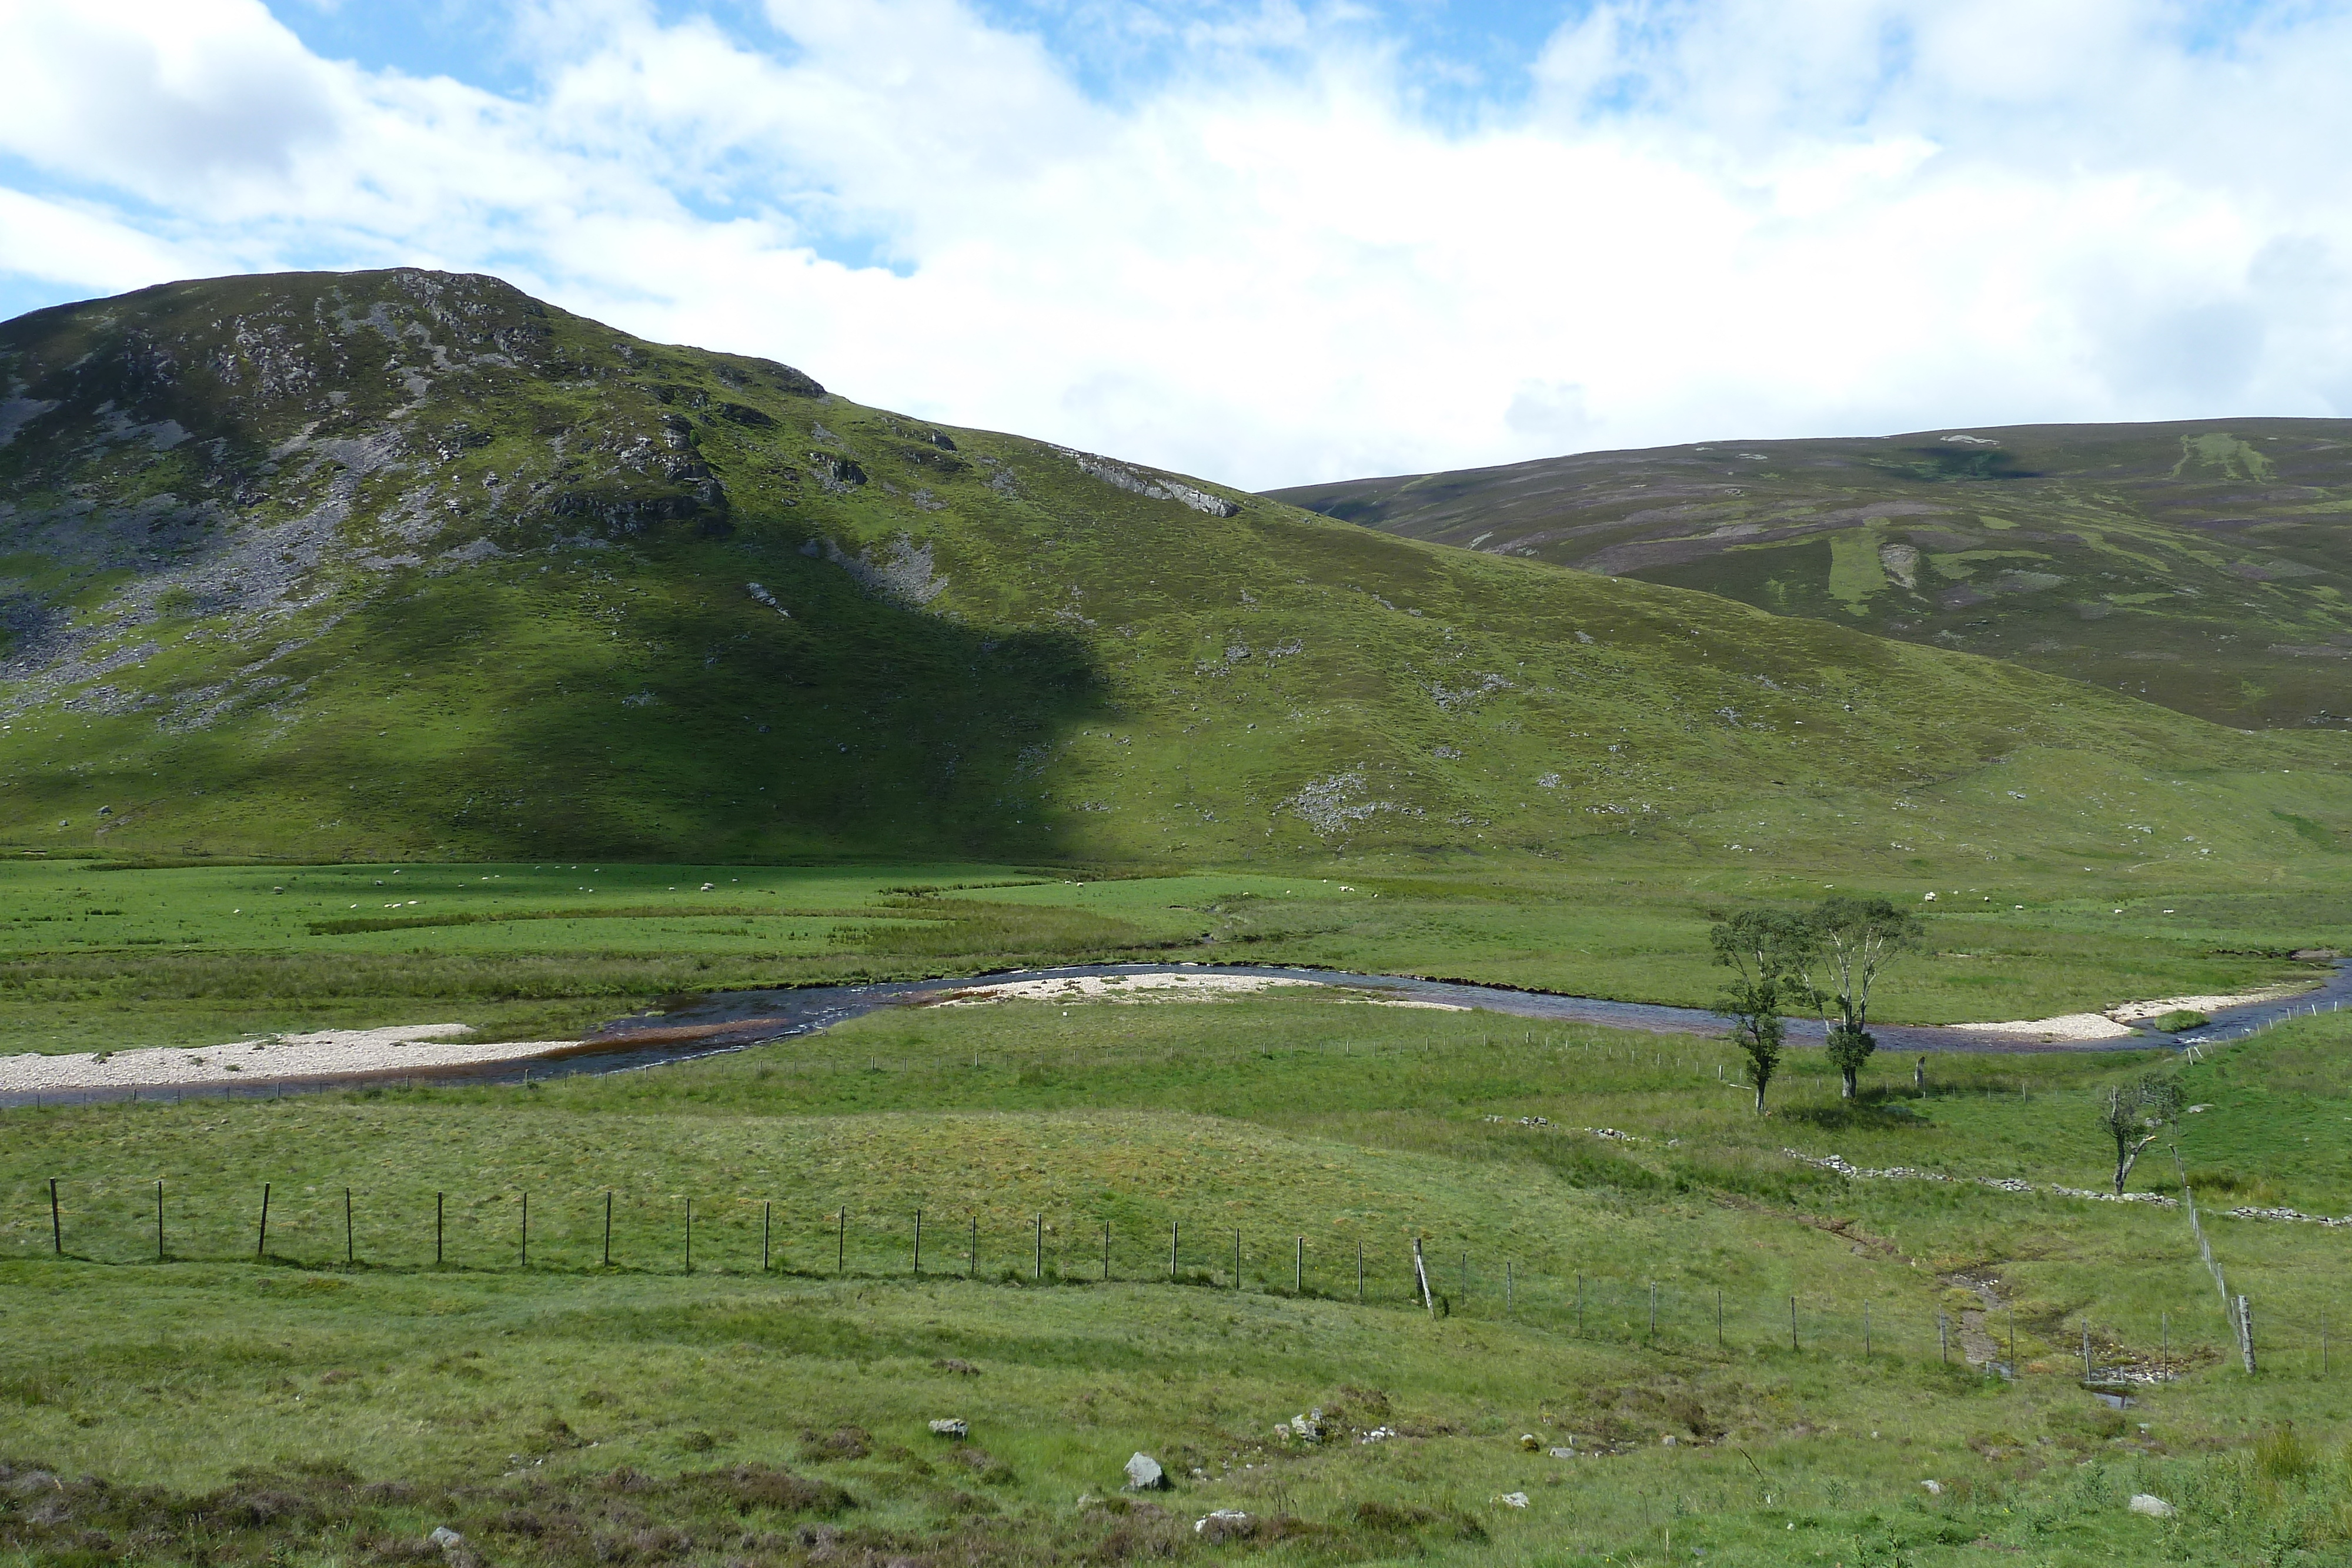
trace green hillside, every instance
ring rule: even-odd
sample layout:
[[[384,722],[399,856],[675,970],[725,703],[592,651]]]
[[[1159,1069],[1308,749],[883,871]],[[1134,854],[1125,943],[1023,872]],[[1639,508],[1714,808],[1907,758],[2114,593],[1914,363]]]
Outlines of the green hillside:
[[[1992,654],[2241,727],[2352,726],[2352,420],[2252,419],[2212,423],[2017,426],[1863,439],[1738,442],[1577,455],[1486,469],[1346,482],[1276,491],[1276,497],[1392,533],[1717,593],[1776,612],[1822,619],[1909,641]]]
[[[495,279],[404,270],[206,280],[32,314],[0,327],[0,842],[57,854],[523,857],[548,852],[720,861],[849,853],[1137,862],[1503,851],[1552,855],[1630,840],[1648,852],[2230,863],[2341,850],[2352,808],[2340,736],[2254,737],[2036,672],[1691,592],[1391,537],[1267,499],[1010,435],[937,427],[846,402],[780,363],[643,341],[536,302]],[[2310,595],[2320,570],[2243,590]]]

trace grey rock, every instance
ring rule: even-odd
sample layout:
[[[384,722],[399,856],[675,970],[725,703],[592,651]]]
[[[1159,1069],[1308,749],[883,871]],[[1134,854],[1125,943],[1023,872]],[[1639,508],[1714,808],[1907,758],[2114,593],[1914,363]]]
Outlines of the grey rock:
[[[1169,1489],[1170,1483],[1162,1468],[1157,1460],[1140,1452],[1136,1452],[1126,1464],[1127,1490],[1139,1491]]]
[[[2170,1518],[2178,1514],[2176,1507],[2165,1500],[2151,1494],[2141,1493],[2131,1496],[2127,1505],[2128,1511],[2134,1513],[2157,1518]]]
[[[463,1544],[465,1540],[460,1533],[445,1525],[436,1527],[426,1536],[426,1543],[446,1552]]]
[[[951,1417],[930,1420],[929,1424],[929,1430],[935,1435],[961,1440],[969,1435],[968,1424],[964,1419]]]

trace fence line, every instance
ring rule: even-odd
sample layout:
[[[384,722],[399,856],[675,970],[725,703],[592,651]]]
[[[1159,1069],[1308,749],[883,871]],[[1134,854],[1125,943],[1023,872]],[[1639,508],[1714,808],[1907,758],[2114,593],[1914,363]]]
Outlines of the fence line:
[[[2204,1263],[2211,1274],[2221,1298],[2225,1320],[2232,1331],[2244,1371],[2251,1376],[2257,1370],[2252,1310],[2243,1293],[2233,1296],[2203,1228],[2175,1139],[2170,1146],[2181,1186],[2183,1204]],[[2321,1360],[2325,1367],[2325,1329],[2321,1335]]]
[[[1252,1243],[1246,1231],[1176,1219],[1039,1212],[997,1226],[964,1207],[854,1216],[846,1205],[806,1212],[755,1194],[711,1203],[672,1193],[635,1197],[614,1188],[502,1193],[482,1199],[427,1189],[307,1188],[282,1180],[232,1194],[139,1183],[51,1183],[37,1188],[56,1256],[123,1266],[243,1260],[257,1266],[545,1274],[720,1272],[806,1278],[966,1280],[1007,1285],[1153,1284],[1331,1301],[1519,1322],[1570,1336],[1708,1357],[1797,1352],[1844,1360],[1953,1364],[1957,1326],[1937,1301],[1880,1296],[1842,1303],[1817,1291],[1791,1295],[1754,1281],[1726,1290],[1711,1281],[1638,1279],[1530,1268],[1524,1256],[1487,1256],[1425,1234],[1401,1233],[1385,1245],[1347,1234],[1318,1245],[1292,1228]],[[2115,1347],[2095,1366],[2083,1324],[2084,1381],[2158,1382],[2210,1351],[2174,1339],[2168,1315],[2162,1349]],[[2031,1334],[2024,1359],[2072,1364],[2066,1328],[2042,1326]],[[1982,1354],[1977,1360],[1987,1375],[2014,1375],[2017,1361]],[[2252,1313],[2241,1306],[2230,1321],[2246,1353]],[[32,1214],[15,1224],[22,1256]],[[2317,1361],[2327,1365],[2324,1319]],[[77,1206],[73,1186],[96,1188]]]

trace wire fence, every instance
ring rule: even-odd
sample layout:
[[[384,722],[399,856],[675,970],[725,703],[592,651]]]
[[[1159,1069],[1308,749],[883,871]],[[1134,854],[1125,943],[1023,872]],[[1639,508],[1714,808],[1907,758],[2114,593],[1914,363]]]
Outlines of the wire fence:
[[[1823,1291],[1562,1270],[1556,1260],[1496,1255],[1422,1232],[1343,1241],[1178,1218],[1157,1222],[1064,1210],[1033,1212],[1024,1223],[961,1209],[821,1207],[750,1195],[650,1194],[600,1186],[475,1194],[388,1184],[265,1183],[250,1188],[166,1180],[81,1179],[16,1185],[0,1224],[0,1256],[50,1257],[115,1266],[242,1262],[263,1268],[560,1275],[604,1273],[975,1281],[1008,1287],[1149,1284],[1357,1302],[1370,1307],[1509,1321],[1598,1342],[1726,1358],[1786,1353],[1851,1361],[1931,1362],[2001,1377],[2042,1371],[2120,1388],[2161,1382],[2242,1349],[2236,1317],[2223,1337],[2210,1309],[2163,1316],[2160,1339],[2079,1320],[2021,1319],[1997,1310],[1958,1311],[1920,1291],[1855,1301]],[[2329,1375],[2345,1359],[2322,1315],[2265,1314],[2256,1325],[2271,1368]]]

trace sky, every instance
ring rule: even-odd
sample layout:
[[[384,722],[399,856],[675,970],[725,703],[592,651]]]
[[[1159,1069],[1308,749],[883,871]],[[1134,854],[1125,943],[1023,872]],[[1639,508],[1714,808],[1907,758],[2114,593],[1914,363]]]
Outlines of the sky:
[[[2352,413],[2352,0],[1584,0],[1527,5],[1418,0],[0,0],[0,316],[190,276],[405,265],[494,273],[550,301],[649,338],[778,358],[858,401],[945,423],[1015,431],[1253,488],[1700,440],[1881,434],[2046,422]]]

